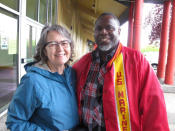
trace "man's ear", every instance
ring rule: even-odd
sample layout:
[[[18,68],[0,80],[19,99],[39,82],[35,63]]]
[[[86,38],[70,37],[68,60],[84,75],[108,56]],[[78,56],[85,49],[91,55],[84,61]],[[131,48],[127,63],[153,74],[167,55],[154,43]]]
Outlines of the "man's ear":
[[[121,32],[121,28],[119,26],[118,31],[119,36]]]

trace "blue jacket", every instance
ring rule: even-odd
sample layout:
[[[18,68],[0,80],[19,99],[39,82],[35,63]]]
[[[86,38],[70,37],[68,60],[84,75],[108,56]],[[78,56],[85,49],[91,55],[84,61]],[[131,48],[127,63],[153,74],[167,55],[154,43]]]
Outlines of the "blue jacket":
[[[27,74],[22,77],[21,82],[16,91],[9,106],[8,110],[8,114],[6,124],[8,129],[12,131],[39,131],[43,130],[50,131],[56,131],[70,129],[76,126],[79,122],[77,105],[75,91],[75,80],[76,78],[74,70],[70,67],[67,67],[64,71],[64,76],[57,73],[52,73],[46,70],[36,67],[32,66],[33,63],[28,63],[25,67]]]

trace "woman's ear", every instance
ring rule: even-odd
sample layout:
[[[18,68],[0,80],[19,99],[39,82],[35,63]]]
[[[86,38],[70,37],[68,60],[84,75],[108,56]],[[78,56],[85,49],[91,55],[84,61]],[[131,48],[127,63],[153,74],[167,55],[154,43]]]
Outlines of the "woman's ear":
[[[43,51],[45,56],[47,56],[47,50],[45,48],[44,51]]]

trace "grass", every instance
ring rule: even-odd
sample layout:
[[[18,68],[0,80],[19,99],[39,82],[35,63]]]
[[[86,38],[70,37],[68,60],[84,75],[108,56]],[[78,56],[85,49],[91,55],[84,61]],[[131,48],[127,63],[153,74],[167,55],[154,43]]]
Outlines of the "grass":
[[[149,45],[146,47],[141,49],[141,51],[142,53],[147,52],[158,52],[159,51],[159,47],[153,46],[154,45]]]

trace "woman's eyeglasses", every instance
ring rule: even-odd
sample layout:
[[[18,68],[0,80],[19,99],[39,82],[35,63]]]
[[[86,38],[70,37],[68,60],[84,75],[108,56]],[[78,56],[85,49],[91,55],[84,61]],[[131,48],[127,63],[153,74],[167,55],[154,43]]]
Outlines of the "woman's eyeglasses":
[[[51,48],[55,48],[59,46],[60,45],[62,46],[60,47],[67,48],[68,48],[70,44],[70,42],[66,40],[58,42],[56,41],[51,41],[46,43],[46,47],[47,46]]]

